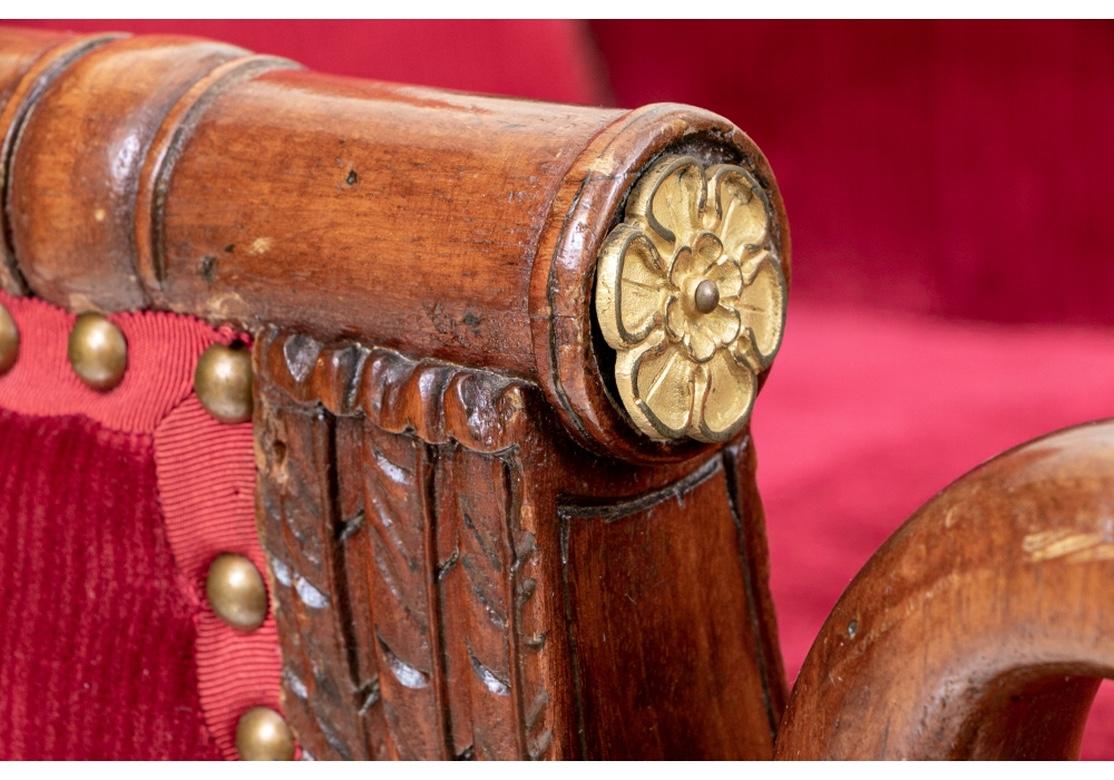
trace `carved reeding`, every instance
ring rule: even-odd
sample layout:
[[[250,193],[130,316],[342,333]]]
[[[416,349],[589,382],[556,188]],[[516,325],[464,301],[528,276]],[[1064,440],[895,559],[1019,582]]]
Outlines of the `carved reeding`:
[[[339,524],[340,490],[336,477],[336,422],[322,411],[291,408],[269,408],[265,405],[260,414],[263,427],[261,471],[266,475],[258,483],[260,533],[271,564],[275,612],[284,644],[284,706],[289,720],[301,736],[315,730],[324,740],[324,744],[314,744],[312,752],[318,758],[368,758],[366,731],[359,712],[361,684],[352,653],[356,646],[345,616],[351,613],[344,545],[334,544],[330,531]]]
[[[554,729],[551,697],[544,685],[548,660],[549,633],[554,627],[544,605],[536,596],[542,565],[538,555],[537,511],[529,511],[526,505],[529,500],[519,453],[515,450],[502,457],[508,527],[508,543],[512,552],[512,562],[509,575],[513,596],[513,630],[510,636],[516,712],[522,756],[534,760],[553,757]]]
[[[0,286],[13,294],[25,296],[30,290],[15,253],[10,208],[11,182],[11,165],[18,147],[23,128],[38,102],[56,78],[81,58],[104,45],[127,36],[118,32],[85,36],[61,44],[45,52],[24,75],[9,97],[0,115],[0,128],[6,128],[4,136],[0,141],[0,164],[2,168],[0,192],[2,203],[0,210],[0,227],[2,231],[2,256],[0,264]]]
[[[307,336],[270,328],[261,336],[257,351],[259,366],[273,387],[281,391],[290,400],[303,405],[320,405],[336,416],[364,415],[369,422],[390,433],[410,433],[428,444],[439,445],[455,442],[474,452],[497,453],[512,447],[527,434],[527,383],[517,379],[431,360],[414,360],[389,349],[364,347],[354,342],[325,346]]]
[[[584,719],[576,630],[570,616],[569,530],[584,519],[609,525],[667,502],[679,502],[712,477],[737,468],[750,441],[745,435],[729,454],[714,452],[668,482],[625,499],[565,496],[542,468],[523,466],[551,447],[545,405],[526,408],[537,388],[521,380],[348,342],[325,345],[303,334],[272,328],[257,336],[254,353],[261,424],[260,525],[269,555],[287,567],[288,586],[277,598],[288,675],[284,682],[293,725],[315,755],[420,758],[547,758],[590,754],[587,743],[575,744]],[[296,468],[267,465],[284,433],[266,429],[266,420],[297,421],[331,430],[330,450],[313,481],[297,477]],[[750,542],[740,528],[752,511],[732,473],[724,486],[737,533],[744,586],[762,587],[747,556]],[[322,593],[329,630],[282,616],[301,609],[298,576]],[[767,716],[779,697],[776,657],[758,658]],[[295,533],[290,514],[306,518],[322,514],[329,519]],[[758,593],[742,593],[749,614],[763,608]],[[277,485],[289,494],[277,501],[272,494]],[[750,628],[760,636],[765,628],[752,619]]]

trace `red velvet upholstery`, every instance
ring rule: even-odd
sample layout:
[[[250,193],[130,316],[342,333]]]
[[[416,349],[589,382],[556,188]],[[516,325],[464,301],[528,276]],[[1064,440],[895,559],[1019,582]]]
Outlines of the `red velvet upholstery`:
[[[1020,442],[1068,425],[1111,415],[1114,390],[1114,329],[977,324],[801,302],[793,304],[781,353],[756,408],[754,430],[759,462],[758,479],[767,514],[772,584],[787,672],[792,681],[827,614],[850,579],[900,522],[945,485],[988,458]],[[1089,719],[1083,756],[1114,759],[1114,692],[1109,683],[1102,688]]]
[[[774,583],[788,671],[793,676],[823,618],[851,576],[906,515],[948,481],[995,452],[1053,428],[1112,413],[1114,326],[1114,223],[1106,213],[1106,185],[1114,176],[1114,27],[1108,23],[980,23],[595,22],[450,23],[446,22],[106,22],[44,23],[61,28],[186,32],[230,40],[257,50],[285,54],[324,71],[542,98],[633,105],[656,100],[680,100],[718,110],[749,131],[771,159],[787,198],[794,245],[794,290],[785,348],[755,412],[761,483],[768,510]],[[1114,697],[1104,688],[1091,719],[1084,755],[1114,758]],[[1012,324],[976,325],[978,319]]]
[[[217,758],[220,753],[203,725],[194,659],[194,616],[197,610],[177,583],[177,571],[160,517],[151,436],[113,431],[83,416],[33,417],[0,410],[0,589],[5,607],[0,615],[0,759],[48,759]]]

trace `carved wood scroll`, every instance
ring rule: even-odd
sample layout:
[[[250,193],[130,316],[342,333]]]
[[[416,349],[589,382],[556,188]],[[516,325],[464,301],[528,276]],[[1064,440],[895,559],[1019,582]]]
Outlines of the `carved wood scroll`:
[[[259,529],[270,560],[284,659],[285,710],[306,754],[319,758],[769,758],[784,688],[765,578],[765,541],[746,420],[779,335],[789,268],[789,230],[773,172],[754,143],[725,118],[690,106],[658,104],[631,111],[545,104],[319,75],[288,62],[193,38],[40,35],[0,30],[0,286],[81,312],[144,308],[185,313],[253,333]],[[637,182],[672,154],[707,173],[715,188],[663,188],[672,213],[693,207],[688,231],[657,231],[661,268],[688,268],[693,254],[721,259],[668,277],[688,316],[668,334],[709,367],[688,406],[702,413],[659,440],[638,427],[618,383],[619,356],[594,316],[597,266],[607,236],[620,224]],[[657,390],[683,395],[689,375],[648,368],[631,374],[640,398],[663,415]],[[714,362],[693,337],[717,333]],[[647,317],[680,311],[664,300]]]
[[[752,468],[747,441],[693,467],[648,470],[598,461],[571,443],[551,418],[537,388],[517,380],[349,343],[328,348],[300,334],[271,329],[256,341],[259,527],[271,563],[283,646],[286,712],[306,751],[315,758],[440,758],[768,757],[784,693],[764,575],[764,542],[744,529],[762,521],[753,498],[739,493]]]

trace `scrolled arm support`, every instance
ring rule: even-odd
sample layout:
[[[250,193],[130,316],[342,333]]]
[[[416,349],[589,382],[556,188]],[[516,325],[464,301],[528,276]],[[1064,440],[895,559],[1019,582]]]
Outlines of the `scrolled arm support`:
[[[1114,420],[1064,430],[1013,449],[959,479],[922,508],[878,551],[845,592],[820,633],[799,676],[779,736],[777,753],[782,758],[881,759],[978,759],[1067,758],[1077,756],[1084,723],[1100,678],[1114,675],[1114,437]]]

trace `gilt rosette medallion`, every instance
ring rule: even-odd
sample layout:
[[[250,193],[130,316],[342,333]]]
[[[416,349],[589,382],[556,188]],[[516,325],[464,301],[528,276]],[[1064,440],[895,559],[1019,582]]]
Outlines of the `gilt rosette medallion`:
[[[780,345],[784,328],[787,288],[774,228],[776,218],[766,191],[748,170],[736,165],[704,165],[690,156],[671,156],[655,164],[639,180],[628,199],[623,221],[608,236],[599,253],[595,306],[601,334],[616,354],[614,378],[624,408],[639,431],[656,440],[690,438],[705,442],[727,441],[749,421],[760,375],[769,369]]]

